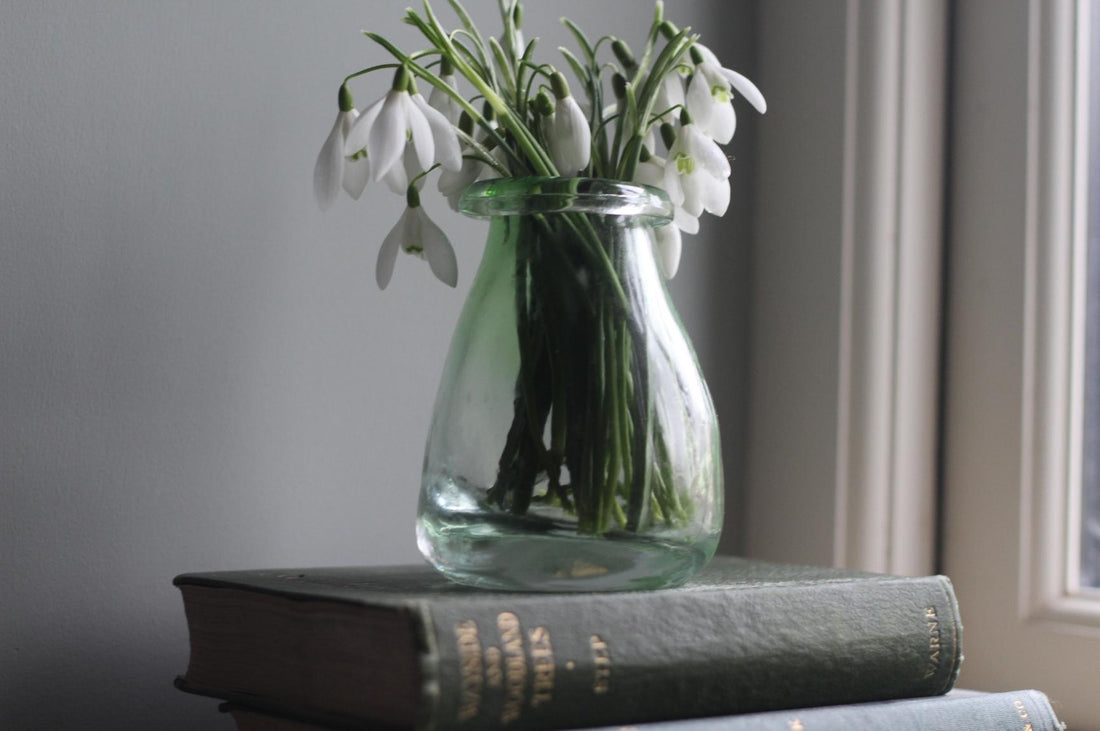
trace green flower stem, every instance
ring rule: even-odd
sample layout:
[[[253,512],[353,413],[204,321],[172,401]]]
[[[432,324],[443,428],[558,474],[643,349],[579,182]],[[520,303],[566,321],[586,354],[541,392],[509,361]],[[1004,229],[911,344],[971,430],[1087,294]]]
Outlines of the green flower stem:
[[[557,176],[557,171],[548,154],[534,138],[522,119],[518,119],[510,105],[456,54],[448,34],[444,31],[431,9],[430,4],[425,0],[424,6],[429,25],[423,25],[423,21],[414,15],[422,32],[440,48],[451,59],[455,66],[484,97],[493,110],[499,122],[511,133],[531,164],[535,174],[547,176]],[[488,126],[480,116],[474,118],[481,119],[481,124]]]
[[[643,122],[648,120],[652,113],[656,98],[658,86],[666,75],[678,64],[681,57],[698,39],[698,35],[690,35],[690,28],[683,28],[664,47],[654,63],[652,72],[648,75],[637,98],[644,101],[637,115],[638,122],[631,140],[620,161],[618,172],[618,178],[625,180],[633,179],[639,159],[641,148],[641,140],[645,134]]]
[[[418,64],[408,55],[398,49],[383,37],[369,31],[363,31],[366,36],[380,45],[393,55],[419,77],[441,90],[457,102],[461,108],[469,114],[474,121],[486,131],[488,135],[512,157],[518,164],[522,165],[523,161],[494,127],[487,122],[478,110],[465,99],[462,95],[445,83],[437,76]],[[462,66],[468,71],[468,67]]]

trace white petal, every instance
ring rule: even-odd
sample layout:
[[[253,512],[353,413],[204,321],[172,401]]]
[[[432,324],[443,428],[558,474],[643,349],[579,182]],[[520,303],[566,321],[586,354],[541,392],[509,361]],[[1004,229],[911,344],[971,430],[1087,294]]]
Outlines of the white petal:
[[[669,225],[659,226],[656,230],[655,243],[658,262],[663,273],[667,279],[673,278],[678,270],[681,255],[682,243],[681,231],[676,225]]]
[[[392,166],[382,178],[387,186],[394,194],[403,196],[406,195],[409,182],[409,178],[405,166],[400,164]]]
[[[703,59],[703,64],[717,67],[721,67],[721,62],[713,52],[707,47],[702,44],[696,43],[694,47],[699,51]]]
[[[692,217],[697,217],[701,215],[704,209],[704,203],[708,195],[707,187],[716,179],[698,168],[693,174],[680,176],[684,192],[683,210]]]
[[[476,159],[470,158],[463,160],[462,165],[458,171],[444,170],[440,175],[437,185],[438,190],[445,196],[450,197],[460,193],[467,187],[478,179],[484,171],[485,167],[484,163]]]
[[[444,233],[427,215],[422,208],[418,208],[420,228],[420,242],[431,269],[437,278],[451,287],[455,287],[457,283],[457,260],[452,246]]]
[[[406,219],[408,215],[408,209],[406,209],[385,238],[379,250],[376,265],[376,280],[380,289],[385,289],[392,277],[398,251],[404,232]]]
[[[675,206],[674,211],[673,225],[684,233],[693,234],[698,233],[699,227],[698,217],[689,215],[681,206]]]
[[[343,189],[355,200],[359,199],[370,177],[370,166],[367,157],[361,157],[357,159],[345,159],[343,179]]]
[[[714,103],[710,83],[702,69],[698,66],[688,87],[686,99],[687,110],[695,123],[702,126],[708,123],[713,113]]]
[[[665,165],[664,185],[663,187],[668,195],[671,202],[678,207],[682,205],[684,201],[684,194],[680,178],[676,171],[674,164],[670,163]]]
[[[685,102],[685,96],[683,82],[678,72],[674,69],[667,74],[659,87],[654,112],[660,114],[676,106],[682,106]]]
[[[384,96],[373,103],[358,117],[347,132],[344,149],[344,155],[350,156],[366,148],[371,129],[383,107],[386,97]]]
[[[734,89],[760,113],[766,113],[767,107],[765,98],[753,82],[741,74],[731,69],[723,68],[722,73],[730,83]]]
[[[708,172],[715,176],[729,177],[731,171],[728,158],[716,142],[708,137],[695,125],[685,125],[680,131],[686,151]]]
[[[419,93],[412,97],[413,102],[424,115],[430,127],[435,146],[435,160],[441,164],[443,168],[456,171],[460,169],[462,165],[461,147],[454,127],[443,114],[428,104]]]
[[[367,147],[372,169],[372,178],[377,182],[400,159],[405,147],[408,126],[407,113],[407,92],[389,91],[386,96],[384,104],[369,132]]]
[[[730,202],[730,185],[728,179],[711,178],[712,183],[706,187],[705,193],[703,199],[704,210],[719,217],[724,215],[728,209]]]
[[[648,161],[638,163],[635,171],[634,180],[637,182],[659,188],[664,190],[665,184],[665,167],[661,158],[655,157],[651,157]]]
[[[428,103],[434,108],[440,111],[452,126],[457,124],[461,115],[461,109],[457,102],[449,95],[437,87],[433,86],[428,98]],[[447,86],[457,90],[457,83],[454,74],[449,74],[440,78]]]
[[[736,126],[736,119],[732,103],[717,103],[712,106],[713,113],[707,124],[705,132],[719,144],[727,144],[733,138]]]
[[[420,167],[425,170],[431,167],[435,160],[435,146],[431,127],[423,111],[407,97],[404,104],[412,140]]]
[[[549,128],[548,139],[552,160],[560,175],[565,176],[574,175],[588,165],[591,152],[591,132],[583,112],[572,96],[557,100],[554,114],[549,118]]]
[[[343,134],[343,123],[342,116],[338,116],[336,122],[321,149],[315,164],[314,175],[314,191],[317,204],[322,211],[327,210],[336,200],[344,173]]]

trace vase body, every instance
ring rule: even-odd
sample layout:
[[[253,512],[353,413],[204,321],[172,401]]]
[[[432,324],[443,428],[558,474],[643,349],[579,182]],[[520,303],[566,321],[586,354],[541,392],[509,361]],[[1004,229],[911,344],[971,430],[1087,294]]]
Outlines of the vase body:
[[[425,557],[448,577],[463,584],[501,589],[542,591],[650,589],[680,584],[714,555],[723,515],[723,482],[718,428],[712,402],[692,348],[670,300],[654,254],[655,227],[666,224],[672,210],[662,192],[644,186],[586,179],[510,179],[474,184],[463,197],[463,212],[491,219],[484,256],[457,325],[444,368],[426,448],[417,527],[418,546]]]

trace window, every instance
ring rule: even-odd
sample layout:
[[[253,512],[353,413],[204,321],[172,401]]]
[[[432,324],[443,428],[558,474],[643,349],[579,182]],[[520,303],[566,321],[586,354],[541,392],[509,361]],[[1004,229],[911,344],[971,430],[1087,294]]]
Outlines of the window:
[[[1100,660],[1100,601],[1094,525],[1100,478],[1100,349],[1095,335],[1086,375],[1085,306],[1086,168],[1080,155],[1085,126],[1089,3],[1083,0],[845,1],[812,4],[773,0],[759,5],[760,82],[770,101],[766,124],[760,125],[754,249],[745,519],[748,555],[910,573],[937,569],[952,577],[964,617],[966,656],[959,685],[992,691],[1036,687],[1048,693],[1071,728],[1100,728],[1100,699],[1094,688]],[[941,228],[938,201],[946,199],[946,225]]]

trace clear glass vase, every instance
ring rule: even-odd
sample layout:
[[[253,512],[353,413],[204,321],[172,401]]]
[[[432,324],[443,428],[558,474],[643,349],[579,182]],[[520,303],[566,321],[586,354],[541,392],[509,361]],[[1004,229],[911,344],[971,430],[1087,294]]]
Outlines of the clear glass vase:
[[[443,573],[459,583],[502,589],[548,591],[596,591],[657,588],[679,584],[713,557],[723,518],[723,485],[718,426],[710,396],[692,348],[673,307],[655,257],[655,230],[669,222],[672,208],[663,192],[649,187],[606,180],[525,178],[488,181],[471,186],[461,199],[464,214],[491,219],[485,252],[453,337],[439,389],[425,455],[417,528],[419,550]]]

